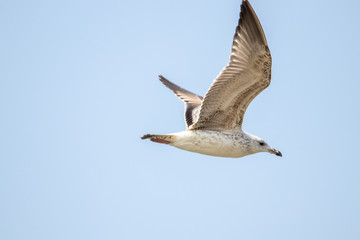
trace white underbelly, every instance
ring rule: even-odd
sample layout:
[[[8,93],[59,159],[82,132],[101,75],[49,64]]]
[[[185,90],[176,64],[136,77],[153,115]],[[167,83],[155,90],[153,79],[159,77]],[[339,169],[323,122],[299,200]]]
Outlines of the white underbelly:
[[[176,133],[176,139],[171,145],[180,149],[213,156],[226,157],[238,158],[250,154],[247,150],[244,144],[242,144],[235,139],[237,139],[234,134],[228,133],[229,134],[212,131],[183,131],[185,132]]]

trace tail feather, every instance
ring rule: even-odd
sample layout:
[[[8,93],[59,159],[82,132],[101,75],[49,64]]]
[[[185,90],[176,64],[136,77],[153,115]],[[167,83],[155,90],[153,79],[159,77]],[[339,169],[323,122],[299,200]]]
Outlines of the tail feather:
[[[154,136],[156,135],[150,134],[145,134],[145,135],[140,138],[143,139],[148,139],[153,137]]]
[[[143,136],[142,135],[141,139],[149,139],[154,142],[166,144],[171,144],[173,142],[174,138],[174,136],[172,135],[161,135],[151,134],[147,134]]]

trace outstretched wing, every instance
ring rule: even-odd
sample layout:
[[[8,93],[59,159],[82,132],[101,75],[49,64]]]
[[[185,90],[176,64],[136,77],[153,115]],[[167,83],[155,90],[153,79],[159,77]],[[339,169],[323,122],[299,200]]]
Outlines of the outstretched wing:
[[[190,126],[191,130],[201,129],[222,130],[237,130],[241,128],[245,112],[248,106],[253,99],[270,84],[271,74],[271,56],[264,33],[259,20],[250,4],[247,0],[243,0],[241,7],[240,19],[234,36],[231,53],[230,61],[227,65],[214,81],[212,85],[206,94],[201,106],[199,118],[197,122]]]
[[[187,128],[192,125],[192,124],[198,120],[199,112],[203,97],[197,95],[191,92],[186,90],[171,82],[167,79],[161,75],[159,75],[159,80],[166,86],[174,92],[176,96],[180,98],[185,104],[185,120],[187,127]]]

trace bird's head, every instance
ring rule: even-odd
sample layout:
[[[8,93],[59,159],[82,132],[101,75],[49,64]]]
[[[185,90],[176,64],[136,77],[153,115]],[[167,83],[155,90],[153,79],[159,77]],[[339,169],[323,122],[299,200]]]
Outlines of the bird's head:
[[[257,152],[268,152],[272,154],[274,154],[278,156],[282,157],[282,153],[280,151],[273,148],[262,139],[258,137],[248,134],[250,136],[252,143],[252,151]]]

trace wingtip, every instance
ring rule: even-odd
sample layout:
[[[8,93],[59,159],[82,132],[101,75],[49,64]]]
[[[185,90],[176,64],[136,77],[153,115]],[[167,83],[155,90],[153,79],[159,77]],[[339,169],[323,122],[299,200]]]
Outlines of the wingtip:
[[[167,80],[164,76],[160,74],[161,75],[158,75],[159,80],[163,83],[166,84],[164,82]]]
[[[247,0],[242,0],[241,8],[242,6],[242,8],[245,7],[250,7],[252,10],[252,7],[249,1]]]
[[[254,28],[258,28],[259,33],[261,36],[261,40],[263,44],[267,46],[268,45],[267,42],[265,34],[259,19],[249,0],[242,0],[241,8],[240,17],[238,25],[241,25],[243,21],[244,25],[245,24],[244,20],[245,22],[246,15],[250,17],[254,21],[257,26]],[[248,20],[249,22],[249,19]]]
[[[170,85],[172,84],[174,83],[172,83],[162,75],[159,75],[159,79],[163,84],[171,89]]]

